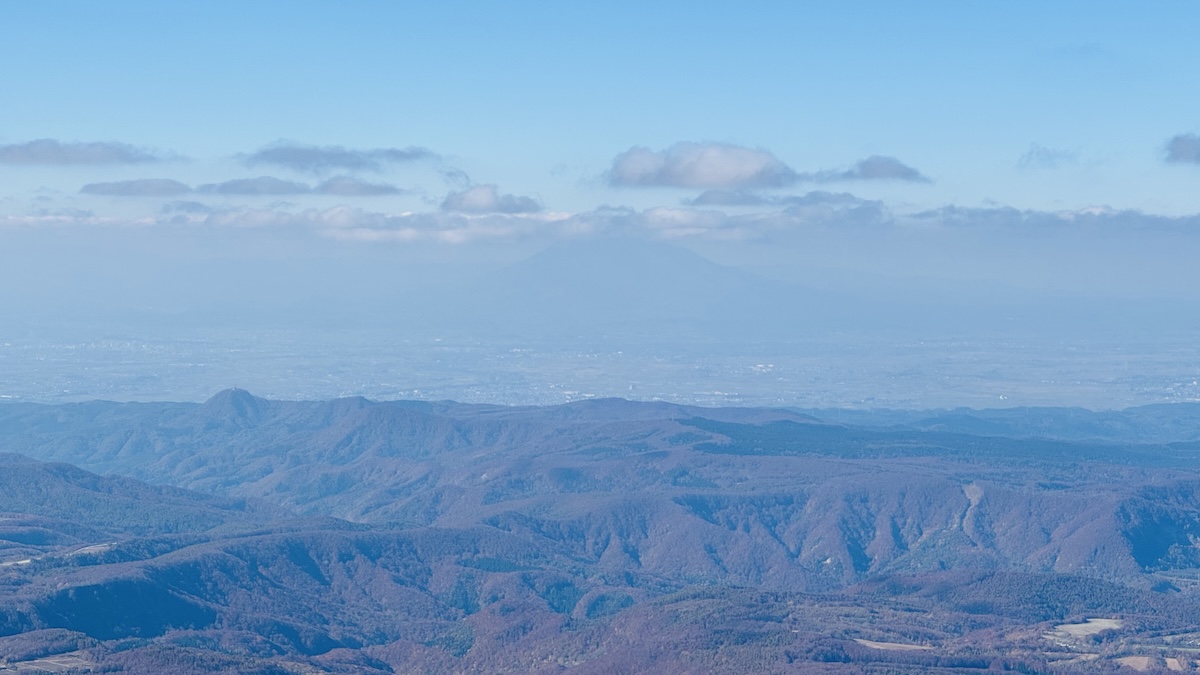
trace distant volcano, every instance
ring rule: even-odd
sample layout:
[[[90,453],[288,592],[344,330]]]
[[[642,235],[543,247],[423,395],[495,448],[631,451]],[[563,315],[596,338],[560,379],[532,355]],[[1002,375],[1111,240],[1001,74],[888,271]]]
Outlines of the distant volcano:
[[[528,258],[455,289],[436,303],[441,308],[423,307],[434,320],[450,326],[516,333],[528,331],[582,333],[673,331],[686,331],[702,337],[745,339],[764,334],[785,335],[818,323],[827,325],[845,301],[823,292],[762,278],[745,271],[719,265],[687,249],[662,242],[630,239],[589,239],[558,243]]]

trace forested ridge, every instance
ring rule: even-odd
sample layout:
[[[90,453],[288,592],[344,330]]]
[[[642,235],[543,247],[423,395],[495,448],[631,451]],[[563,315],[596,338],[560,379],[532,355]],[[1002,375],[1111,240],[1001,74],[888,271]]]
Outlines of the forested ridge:
[[[712,409],[610,399],[542,408],[347,399],[321,402],[268,401],[231,389],[203,404],[0,404],[0,519],[0,655],[13,667],[85,671],[163,672],[673,672],[961,672],[991,668],[1031,672],[1070,672],[1143,655],[1164,669],[1200,641],[1200,471],[1195,410],[1187,405],[1102,413],[1063,409],[857,413],[776,409]],[[1095,633],[1055,627],[1098,617],[1117,622]]]

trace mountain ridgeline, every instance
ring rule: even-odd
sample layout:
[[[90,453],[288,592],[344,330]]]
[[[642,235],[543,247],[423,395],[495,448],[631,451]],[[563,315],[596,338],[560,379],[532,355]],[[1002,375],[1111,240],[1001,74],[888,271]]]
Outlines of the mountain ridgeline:
[[[315,402],[276,401],[229,389],[202,403],[0,404],[0,480],[0,656],[21,667],[149,672],[642,672],[861,672],[1004,668],[1063,673],[1101,660],[1177,658],[1200,625],[1200,418],[1194,405],[1156,406],[1113,412],[1055,409],[857,412],[695,407],[607,398],[541,408],[353,398]],[[1115,626],[1086,640],[1047,638],[1055,623],[1111,616]]]

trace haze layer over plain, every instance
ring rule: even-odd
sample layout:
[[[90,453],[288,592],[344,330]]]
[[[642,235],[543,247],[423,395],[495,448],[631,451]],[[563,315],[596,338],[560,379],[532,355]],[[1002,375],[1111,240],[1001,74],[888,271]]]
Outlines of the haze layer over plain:
[[[1108,407],[1196,399],[1200,149],[1190,68],[1200,57],[1190,30],[1200,10],[1185,2],[1155,9],[1018,6],[1001,12],[946,3],[921,9],[764,6],[700,12],[681,5],[560,9],[330,8],[300,3],[284,17],[257,7],[145,12],[135,3],[109,3],[103,8],[14,7],[0,31],[0,57],[54,53],[14,71],[10,93],[0,93],[0,395],[37,400],[202,398],[236,384],[270,396],[316,398],[353,394],[549,403],[599,394],[716,403],[891,406],[1066,404]]]

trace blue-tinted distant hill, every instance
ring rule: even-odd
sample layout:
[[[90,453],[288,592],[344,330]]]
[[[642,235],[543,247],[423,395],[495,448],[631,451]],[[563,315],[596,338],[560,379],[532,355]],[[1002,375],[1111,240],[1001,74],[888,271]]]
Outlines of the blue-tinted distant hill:
[[[1042,438],[1078,441],[1102,441],[1114,443],[1163,443],[1200,441],[1200,403],[1173,403],[1132,407],[1121,410],[1095,411],[1079,408],[1043,407],[1020,407],[982,410],[962,409],[932,411],[918,410],[861,410],[812,409],[802,411],[830,422],[875,427],[895,427],[927,431],[939,431],[1018,438]]]

